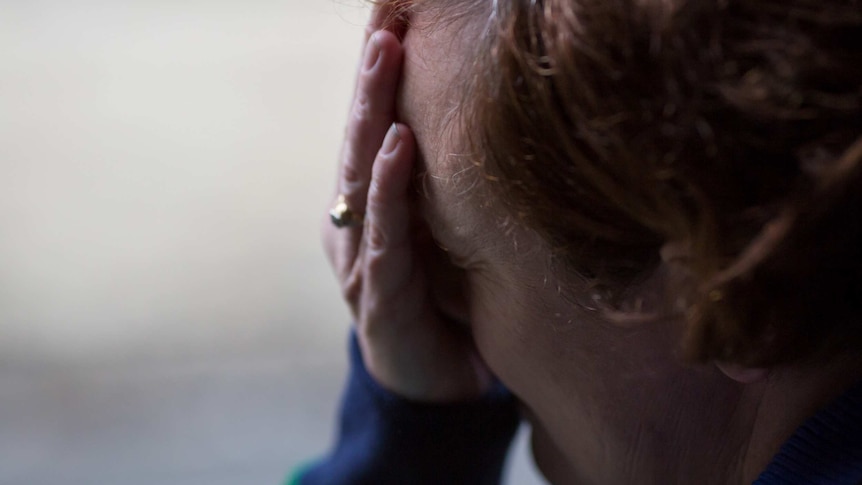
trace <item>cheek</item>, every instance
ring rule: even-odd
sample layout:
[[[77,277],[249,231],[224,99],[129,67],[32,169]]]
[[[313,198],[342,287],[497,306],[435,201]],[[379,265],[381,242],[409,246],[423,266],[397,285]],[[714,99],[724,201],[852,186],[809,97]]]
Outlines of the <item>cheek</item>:
[[[478,283],[471,277],[471,323],[477,348],[491,371],[525,404],[544,418],[569,415],[575,404],[584,404],[583,396],[595,396],[604,393],[604,377],[610,368],[606,363],[608,349],[614,345],[599,324],[573,308],[563,297],[551,295],[554,291],[519,285],[501,278],[496,281]]]
[[[527,400],[538,383],[534,382],[530,385],[530,376],[538,373],[544,362],[542,355],[535,346],[536,342],[533,337],[533,322],[537,320],[537,316],[528,310],[526,306],[520,303],[520,295],[512,291],[510,286],[492,278],[471,276],[469,283],[472,298],[470,302],[470,319],[476,345],[483,359],[495,375],[522,400]]]
[[[590,366],[572,362],[572,330],[563,331],[544,318],[536,304],[531,312],[528,305],[519,304],[519,298],[524,296],[508,291],[502,286],[476,288],[472,305],[473,327],[477,348],[491,371],[517,396],[524,406],[523,415],[532,426],[531,442],[534,459],[542,474],[552,483],[572,483],[573,474],[564,452],[567,433],[580,428],[563,425],[572,423],[567,416],[578,403],[570,397],[578,394],[577,383],[582,381],[580,375],[571,369],[586,369]]]

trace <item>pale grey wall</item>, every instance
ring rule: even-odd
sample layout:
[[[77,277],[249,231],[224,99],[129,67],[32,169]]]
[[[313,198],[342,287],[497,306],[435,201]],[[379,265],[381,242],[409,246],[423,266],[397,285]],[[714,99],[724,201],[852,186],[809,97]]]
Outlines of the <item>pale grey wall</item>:
[[[329,188],[351,86],[364,9],[351,4],[322,1],[5,1],[0,6],[0,321],[4,355],[42,359],[82,359],[160,354],[208,353],[216,347],[271,346],[287,327],[305,342],[338,334],[343,330],[330,322],[346,319],[318,245],[318,222],[330,196]],[[309,351],[306,345],[297,345],[293,352]]]

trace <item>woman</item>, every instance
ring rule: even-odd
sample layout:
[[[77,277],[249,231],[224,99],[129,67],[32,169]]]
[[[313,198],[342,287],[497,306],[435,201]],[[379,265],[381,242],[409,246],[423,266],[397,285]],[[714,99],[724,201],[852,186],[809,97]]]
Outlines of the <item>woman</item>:
[[[519,0],[508,2],[417,0],[383,3],[375,8],[341,161],[336,204],[324,233],[326,248],[356,320],[352,375],[345,400],[338,445],[329,457],[300,476],[300,483],[495,483],[517,420],[515,406],[495,378],[509,389],[532,428],[533,454],[542,473],[554,484],[862,483],[862,222],[862,6],[856,0]]]

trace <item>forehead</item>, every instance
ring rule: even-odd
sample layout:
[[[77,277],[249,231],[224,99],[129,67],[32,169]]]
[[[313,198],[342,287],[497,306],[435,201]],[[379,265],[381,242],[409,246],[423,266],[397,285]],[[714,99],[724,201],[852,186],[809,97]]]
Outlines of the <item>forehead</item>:
[[[429,144],[423,141],[438,143],[437,138],[446,138],[443,133],[450,130],[457,118],[464,90],[471,52],[470,48],[475,38],[470,35],[469,18],[448,19],[426,9],[418,9],[410,14],[410,26],[407,30],[403,41],[404,51],[404,62],[398,100],[399,117],[416,132],[424,158],[428,161],[433,161],[428,155]]]
[[[455,19],[443,19],[438,13],[419,9],[411,13],[410,25],[403,42],[405,52],[403,69],[397,104],[399,119],[411,127],[416,137],[419,151],[417,163],[418,182],[426,196],[425,211],[432,223],[450,222],[434,225],[453,227],[458,225],[455,219],[460,216],[462,201],[475,183],[477,174],[469,160],[463,156],[462,134],[460,114],[467,72],[475,39],[469,16]],[[447,209],[459,214],[446,214]]]

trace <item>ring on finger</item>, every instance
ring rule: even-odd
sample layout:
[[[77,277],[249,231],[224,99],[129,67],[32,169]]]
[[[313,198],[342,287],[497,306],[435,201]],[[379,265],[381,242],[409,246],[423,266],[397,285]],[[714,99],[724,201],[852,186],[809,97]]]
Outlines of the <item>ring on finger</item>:
[[[338,228],[353,227],[362,225],[364,217],[360,214],[355,212],[348,207],[345,196],[343,194],[339,194],[335,204],[329,212],[331,220],[334,226]]]

